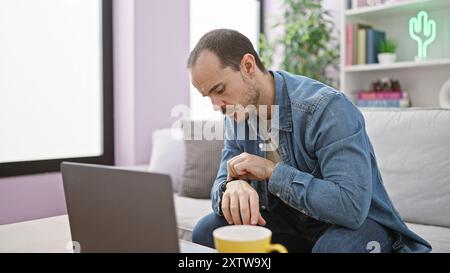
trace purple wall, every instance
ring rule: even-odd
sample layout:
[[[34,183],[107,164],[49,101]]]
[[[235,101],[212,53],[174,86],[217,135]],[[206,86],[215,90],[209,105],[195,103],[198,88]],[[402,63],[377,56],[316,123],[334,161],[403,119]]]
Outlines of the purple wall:
[[[115,144],[117,165],[131,165],[148,163],[150,155],[151,135],[154,129],[171,126],[170,112],[173,105],[189,103],[189,83],[185,62],[189,49],[189,2],[174,0],[140,0],[132,1],[114,0],[115,68]],[[60,172],[45,174],[0,179],[0,224],[5,224],[65,214],[66,208]]]
[[[133,165],[135,161],[134,137],[135,133],[134,111],[135,89],[135,49],[135,32],[134,28],[135,24],[134,10],[135,8],[134,1],[126,1],[120,0],[114,2],[114,96],[115,126],[115,162],[119,165]]]
[[[62,181],[60,173],[49,173],[44,174],[0,179],[0,224],[5,224],[58,215],[65,214],[66,210]]]
[[[179,104],[189,104],[189,76],[186,67],[186,62],[189,52],[189,1],[167,0],[150,1],[146,0],[135,0],[136,7],[135,12],[136,21],[141,23],[136,25],[135,63],[136,72],[135,77],[135,137],[135,165],[149,162],[151,143],[151,134],[153,130],[170,126],[174,120],[170,117],[172,106]]]

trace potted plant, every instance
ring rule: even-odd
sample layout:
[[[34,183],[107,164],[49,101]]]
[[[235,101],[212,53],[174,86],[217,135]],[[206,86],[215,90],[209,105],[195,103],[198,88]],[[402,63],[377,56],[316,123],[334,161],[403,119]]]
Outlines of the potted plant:
[[[271,29],[275,29],[279,27],[284,31],[274,31],[280,34],[269,41],[265,35],[260,35],[259,51],[263,62],[267,67],[271,67],[276,52],[282,53],[281,58],[280,69],[296,74],[310,77],[334,87],[338,87],[337,79],[332,74],[338,74],[339,48],[339,42],[333,32],[335,28],[330,12],[323,7],[322,0],[283,0],[283,4],[284,11],[282,16],[276,20],[277,22]]]
[[[391,40],[387,40],[381,42],[378,47],[378,52],[379,50],[378,56],[378,60],[380,64],[385,64],[394,63],[396,60],[396,54],[397,44],[395,41]]]

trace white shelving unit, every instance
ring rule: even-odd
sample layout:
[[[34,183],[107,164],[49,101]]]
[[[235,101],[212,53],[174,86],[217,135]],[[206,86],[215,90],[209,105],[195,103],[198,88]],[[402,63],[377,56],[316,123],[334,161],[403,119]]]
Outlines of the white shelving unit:
[[[432,60],[420,62],[410,61],[398,62],[391,64],[384,65],[378,64],[355,65],[351,66],[345,66],[345,72],[356,72],[371,71],[384,70],[407,69],[420,68],[430,66],[435,66],[450,65],[450,58],[448,59],[442,59]]]
[[[450,0],[403,0],[375,6],[347,10],[347,0],[341,0],[341,75],[341,88],[348,96],[353,98],[356,91],[369,89],[372,82],[383,77],[399,79],[403,89],[408,92],[413,107],[439,107],[439,92],[442,86],[450,77]],[[397,56],[397,62],[389,65],[374,64],[346,66],[346,23],[361,23],[370,25],[375,29],[385,31],[388,39],[393,39],[398,43]],[[422,10],[426,11],[437,24],[437,36],[435,42],[429,46],[429,59],[422,61],[414,61],[417,51],[417,43],[409,37],[409,19]]]

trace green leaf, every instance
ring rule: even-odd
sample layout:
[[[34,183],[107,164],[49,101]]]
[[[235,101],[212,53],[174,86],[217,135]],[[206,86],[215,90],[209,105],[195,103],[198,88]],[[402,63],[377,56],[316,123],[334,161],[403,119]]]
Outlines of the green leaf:
[[[265,64],[271,61],[275,48],[281,48],[284,55],[282,57],[281,68],[292,73],[307,76],[323,82],[327,84],[336,86],[337,82],[333,82],[327,74],[327,70],[331,69],[338,70],[339,56],[339,40],[331,34],[335,32],[335,25],[332,19],[333,14],[329,11],[323,8],[322,0],[283,0],[284,13],[282,17],[278,18],[276,23],[272,29],[284,26],[284,31],[269,43],[265,37],[260,40],[260,52],[262,60]]]

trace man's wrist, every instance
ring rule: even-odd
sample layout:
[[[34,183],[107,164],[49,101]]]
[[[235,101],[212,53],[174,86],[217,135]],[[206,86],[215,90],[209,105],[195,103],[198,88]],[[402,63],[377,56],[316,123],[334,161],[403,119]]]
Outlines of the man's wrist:
[[[236,179],[238,178],[234,179],[228,180],[224,182],[223,183],[221,186],[221,190],[223,194],[226,190],[229,183],[237,181],[244,181],[248,183],[249,185],[251,182],[251,181],[244,179]]]
[[[274,173],[278,163],[275,163],[271,162],[273,163],[269,166],[268,167],[268,173],[269,173],[267,178],[267,182],[268,181],[272,178],[273,174]]]

